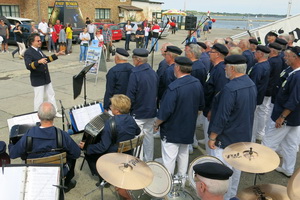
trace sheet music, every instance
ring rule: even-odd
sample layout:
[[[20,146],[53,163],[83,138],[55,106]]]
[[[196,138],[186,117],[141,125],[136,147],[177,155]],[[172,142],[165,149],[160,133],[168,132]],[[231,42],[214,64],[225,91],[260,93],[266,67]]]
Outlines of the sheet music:
[[[1,199],[10,200],[19,200],[23,199],[24,191],[24,185],[25,181],[26,169],[28,167],[22,166],[24,167],[4,167],[4,170],[2,174],[2,168],[0,168],[0,189]]]
[[[95,104],[89,106],[76,109],[73,110],[72,113],[77,126],[78,131],[80,131],[84,130],[85,126],[96,116],[101,114],[102,112],[100,104]]]
[[[52,185],[59,185],[60,179],[59,172],[60,174],[60,168],[58,167],[29,167],[27,173],[27,179],[25,193],[26,191],[25,200],[36,200],[34,199],[43,200],[51,200],[58,199],[59,195],[59,188]]]
[[[40,121],[38,117],[37,113],[30,113],[32,114],[27,114],[15,117],[8,119],[7,120],[8,125],[9,129],[9,131],[11,130],[12,126],[19,124],[19,125],[22,124],[35,124]]]

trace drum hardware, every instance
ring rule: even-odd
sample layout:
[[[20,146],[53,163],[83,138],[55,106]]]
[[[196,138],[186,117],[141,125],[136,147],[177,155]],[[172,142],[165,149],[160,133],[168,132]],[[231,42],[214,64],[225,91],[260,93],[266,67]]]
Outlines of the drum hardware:
[[[291,200],[299,200],[300,198],[300,186],[299,188],[300,182],[300,168],[298,169],[294,172],[292,176],[289,180],[288,182],[287,191],[288,195]]]

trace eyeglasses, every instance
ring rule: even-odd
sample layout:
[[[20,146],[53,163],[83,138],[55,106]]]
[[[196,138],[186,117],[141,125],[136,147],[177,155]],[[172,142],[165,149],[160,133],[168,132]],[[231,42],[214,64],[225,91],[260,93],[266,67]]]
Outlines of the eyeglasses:
[[[41,42],[41,40],[37,40],[37,42]]]
[[[211,51],[208,53],[219,53],[216,51]]]

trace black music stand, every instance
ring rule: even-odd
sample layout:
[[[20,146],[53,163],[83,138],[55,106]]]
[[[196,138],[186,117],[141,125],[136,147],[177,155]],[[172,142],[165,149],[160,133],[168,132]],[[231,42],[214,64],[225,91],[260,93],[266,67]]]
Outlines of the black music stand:
[[[83,68],[78,74],[73,76],[73,98],[75,99],[80,95],[82,87],[82,83],[84,86],[84,105],[86,105],[86,97],[87,99],[86,90],[86,74],[94,65],[94,63],[91,64]]]

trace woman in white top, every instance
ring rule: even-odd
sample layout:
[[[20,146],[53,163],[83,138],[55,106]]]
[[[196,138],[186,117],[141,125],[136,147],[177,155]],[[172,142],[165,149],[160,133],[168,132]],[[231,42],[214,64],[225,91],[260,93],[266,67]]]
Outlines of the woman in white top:
[[[144,28],[145,34],[145,41],[144,48],[147,49],[148,45],[149,38],[150,40],[149,34],[151,31],[151,24],[149,23],[148,22],[147,27]]]
[[[79,39],[81,40],[80,47],[80,62],[85,61],[86,59],[87,52],[89,44],[90,38],[90,34],[88,32],[86,27],[84,28],[82,33],[80,33]]]
[[[126,34],[125,32],[126,39],[125,46],[125,50],[130,50],[129,47],[130,40],[131,36],[132,26],[131,27],[131,23],[128,19],[126,26],[125,24],[125,30]]]
[[[53,49],[53,52],[56,52],[56,46],[52,38],[52,35],[54,31],[55,33],[55,29],[53,27],[52,23],[49,23],[49,26],[47,31],[48,37],[48,50],[50,54]]]
[[[102,33],[101,35],[100,29],[97,29],[97,30],[94,36],[94,40],[98,40],[98,47],[103,47],[104,43],[104,39]]]

